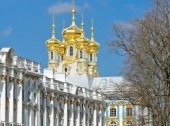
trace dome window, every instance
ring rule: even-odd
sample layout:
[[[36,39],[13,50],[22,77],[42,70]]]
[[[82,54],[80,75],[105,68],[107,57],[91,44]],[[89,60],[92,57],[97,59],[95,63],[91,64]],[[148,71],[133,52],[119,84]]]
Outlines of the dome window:
[[[92,63],[93,58],[92,54],[90,54],[90,60]]]
[[[61,60],[62,62],[64,58],[62,54],[61,56]]]
[[[70,52],[70,56],[73,56],[73,47],[70,47],[70,51],[69,49]]]
[[[51,53],[51,59],[53,59],[54,58],[53,53],[52,51]]]
[[[80,58],[83,58],[83,52],[84,51],[80,50]]]

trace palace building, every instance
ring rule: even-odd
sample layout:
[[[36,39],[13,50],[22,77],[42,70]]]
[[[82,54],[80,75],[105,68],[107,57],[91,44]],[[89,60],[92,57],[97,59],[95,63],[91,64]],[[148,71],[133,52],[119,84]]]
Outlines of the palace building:
[[[46,41],[45,44],[47,48],[48,62],[48,67],[42,70],[39,63],[21,57],[15,54],[14,50],[11,48],[4,48],[0,49],[0,126],[140,126],[139,120],[141,119],[142,112],[138,106],[134,106],[127,100],[120,98],[120,96],[111,95],[109,99],[104,96],[114,93],[114,86],[109,87],[114,83],[123,81],[123,78],[119,77],[99,77],[97,62],[97,58],[98,50],[100,46],[98,42],[95,42],[93,21],[92,19],[91,38],[87,38],[85,34],[83,18],[80,28],[76,24],[76,16],[75,18],[76,11],[74,3],[71,12],[72,16],[71,23],[69,27],[63,29],[62,34],[62,40],[57,39],[56,34],[55,36],[56,26],[53,18],[51,38]]]
[[[2,48],[0,51],[0,125],[3,126],[93,126],[104,126],[104,111],[103,106],[104,104],[102,95],[95,90],[92,90],[91,85],[92,87],[93,78],[98,76],[97,61],[97,56],[99,45],[94,38],[94,29],[93,24],[91,30],[91,39],[86,38],[84,29],[84,25],[83,21],[80,28],[76,26],[75,15],[76,11],[74,5],[71,11],[72,15],[72,22],[70,26],[62,31],[63,39],[62,41],[57,39],[55,35],[55,25],[53,21],[52,28],[52,34],[51,38],[46,41],[45,45],[47,46],[48,54],[48,67],[41,71],[41,65],[33,61],[15,55],[14,50],[10,48]]]

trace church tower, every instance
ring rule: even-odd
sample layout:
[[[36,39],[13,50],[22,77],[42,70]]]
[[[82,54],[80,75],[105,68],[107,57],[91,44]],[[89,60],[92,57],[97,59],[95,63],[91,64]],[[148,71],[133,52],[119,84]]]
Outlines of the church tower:
[[[98,76],[97,59],[98,50],[100,46],[95,40],[94,37],[94,32],[93,19],[92,22],[91,35],[91,39],[88,39],[85,34],[84,26],[84,18],[82,15],[82,22],[80,27],[79,28],[76,24],[76,19],[75,14],[76,16],[76,10],[74,0],[71,12],[72,16],[71,20],[71,24],[68,28],[63,28],[62,35],[63,40],[61,41],[55,38],[55,27],[54,20],[53,18],[52,31],[52,36],[48,41],[47,39],[46,45],[48,49],[48,54],[49,60],[48,65],[48,69],[50,69],[54,72],[56,79],[61,77],[62,72],[65,76],[65,81],[72,83],[80,84],[81,83],[82,84],[77,86],[86,87],[90,88],[93,78]]]

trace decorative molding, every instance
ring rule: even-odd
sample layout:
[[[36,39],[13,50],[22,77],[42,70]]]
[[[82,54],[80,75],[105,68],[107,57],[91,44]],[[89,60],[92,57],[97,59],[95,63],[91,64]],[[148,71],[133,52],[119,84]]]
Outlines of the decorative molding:
[[[135,119],[131,116],[125,116],[124,120],[123,121],[123,126],[126,126],[126,122],[129,121],[133,122],[132,123],[132,126],[135,126],[136,124],[136,123]]]
[[[112,122],[116,122],[116,125],[119,126],[119,120],[115,117],[109,117],[106,122],[106,125],[109,126],[110,126],[111,121]]]

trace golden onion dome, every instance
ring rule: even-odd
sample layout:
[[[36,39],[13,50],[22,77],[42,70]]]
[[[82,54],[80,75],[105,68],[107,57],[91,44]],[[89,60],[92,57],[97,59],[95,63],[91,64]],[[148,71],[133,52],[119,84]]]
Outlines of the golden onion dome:
[[[95,41],[94,36],[94,30],[93,21],[92,19],[92,23],[91,34],[91,39],[88,46],[88,51],[91,53],[96,52],[96,54],[98,50],[100,46],[100,44],[99,43]]]
[[[74,40],[80,37],[82,33],[80,27],[79,29],[76,25],[72,25],[66,29],[63,30],[63,38],[67,40]]]
[[[89,43],[89,39],[85,37],[84,27],[83,16],[82,17],[82,24],[81,22],[82,33],[80,37],[76,40],[76,46],[80,49],[87,48],[87,46]]]
[[[75,21],[75,15],[76,12],[75,9],[74,5],[72,11],[71,9],[72,18],[72,22],[71,26],[67,27],[69,28],[64,29],[62,34],[64,39],[67,41],[68,40],[74,40],[80,37],[82,33],[82,32],[80,28],[76,26]]]
[[[57,50],[57,49],[61,43],[61,41],[57,39],[56,40],[55,33],[55,29],[56,27],[53,20],[52,29],[52,37],[46,41],[46,46],[51,50]]]

